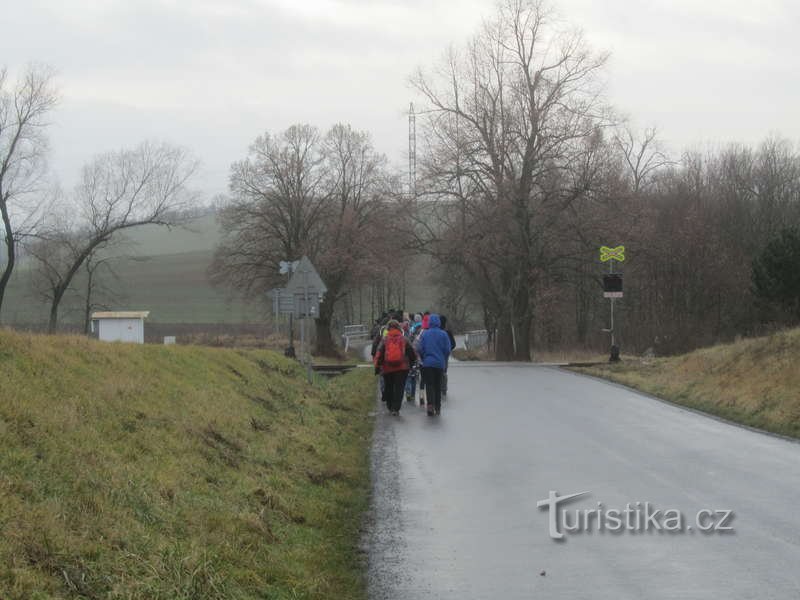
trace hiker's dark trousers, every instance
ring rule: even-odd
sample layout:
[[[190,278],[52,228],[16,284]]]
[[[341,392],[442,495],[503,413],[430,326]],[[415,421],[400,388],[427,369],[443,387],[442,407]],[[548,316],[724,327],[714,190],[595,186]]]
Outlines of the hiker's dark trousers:
[[[432,367],[422,367],[422,378],[425,387],[427,404],[430,408],[431,404],[437,412],[440,411],[442,394],[442,381],[443,369]]]
[[[403,370],[394,372],[383,374],[384,385],[383,394],[383,399],[386,403],[388,411],[399,411],[402,406],[403,398],[405,387],[405,382],[408,375],[408,370]]]

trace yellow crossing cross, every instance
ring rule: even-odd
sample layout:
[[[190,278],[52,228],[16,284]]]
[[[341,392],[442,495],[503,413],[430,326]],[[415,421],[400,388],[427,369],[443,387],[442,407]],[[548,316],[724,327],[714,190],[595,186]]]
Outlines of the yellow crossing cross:
[[[624,262],[625,258],[625,247],[621,245],[614,248],[603,246],[600,249],[600,259],[603,263],[613,259],[619,262]]]

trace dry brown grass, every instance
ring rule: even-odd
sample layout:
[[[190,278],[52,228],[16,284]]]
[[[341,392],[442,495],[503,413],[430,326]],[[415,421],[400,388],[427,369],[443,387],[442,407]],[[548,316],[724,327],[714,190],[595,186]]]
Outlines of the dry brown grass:
[[[601,354],[593,351],[587,350],[577,349],[573,350],[547,351],[533,351],[533,361],[543,363],[553,363],[562,364],[575,362],[580,363],[607,362],[609,357],[608,353]]]
[[[100,343],[79,337],[50,337],[0,331],[0,599],[9,600],[64,598],[188,599],[307,598],[360,598],[363,594],[358,538],[369,491],[368,453],[374,383],[370,372],[359,370],[327,383],[310,386],[298,364],[275,353],[260,350]]]
[[[685,355],[668,358],[627,360],[620,364],[599,366],[577,370],[615,381],[672,401],[715,414],[744,424],[800,438],[800,328],[774,334],[768,337],[756,338],[699,350]]]

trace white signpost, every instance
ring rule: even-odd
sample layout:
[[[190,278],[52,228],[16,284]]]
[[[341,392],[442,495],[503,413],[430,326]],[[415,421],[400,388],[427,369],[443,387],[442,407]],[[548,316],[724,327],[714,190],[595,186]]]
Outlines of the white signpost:
[[[307,365],[309,384],[311,381],[312,366],[310,357],[307,353],[305,347],[306,343],[305,322],[308,317],[315,318],[319,313],[319,307],[327,290],[326,286],[308,257],[304,256],[292,269],[292,275],[284,291],[285,295],[292,298],[293,315],[300,319],[301,329],[301,360]]]
[[[300,353],[301,361],[308,366],[309,380],[311,382],[311,359],[305,348],[306,342],[305,321],[307,317],[315,318],[319,313],[319,307],[324,298],[327,288],[310,260],[305,256],[297,261],[280,261],[279,266],[279,272],[284,275],[291,275],[285,288],[273,288],[268,294],[272,300],[273,311],[277,321],[280,315],[289,315],[290,341],[290,356],[294,357],[293,338],[293,319],[300,319],[301,333],[301,348]]]
[[[273,312],[276,316],[282,314],[294,314],[294,306],[293,297],[289,294],[288,294],[284,288],[275,288],[269,291],[269,296],[272,298]]]

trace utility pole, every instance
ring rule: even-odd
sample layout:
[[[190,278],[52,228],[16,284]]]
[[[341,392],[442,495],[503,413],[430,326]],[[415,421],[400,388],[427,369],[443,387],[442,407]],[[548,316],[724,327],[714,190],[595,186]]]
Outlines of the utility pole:
[[[416,198],[416,115],[413,102],[410,103],[408,120],[409,122],[409,154],[408,177],[409,194],[412,198]]]

